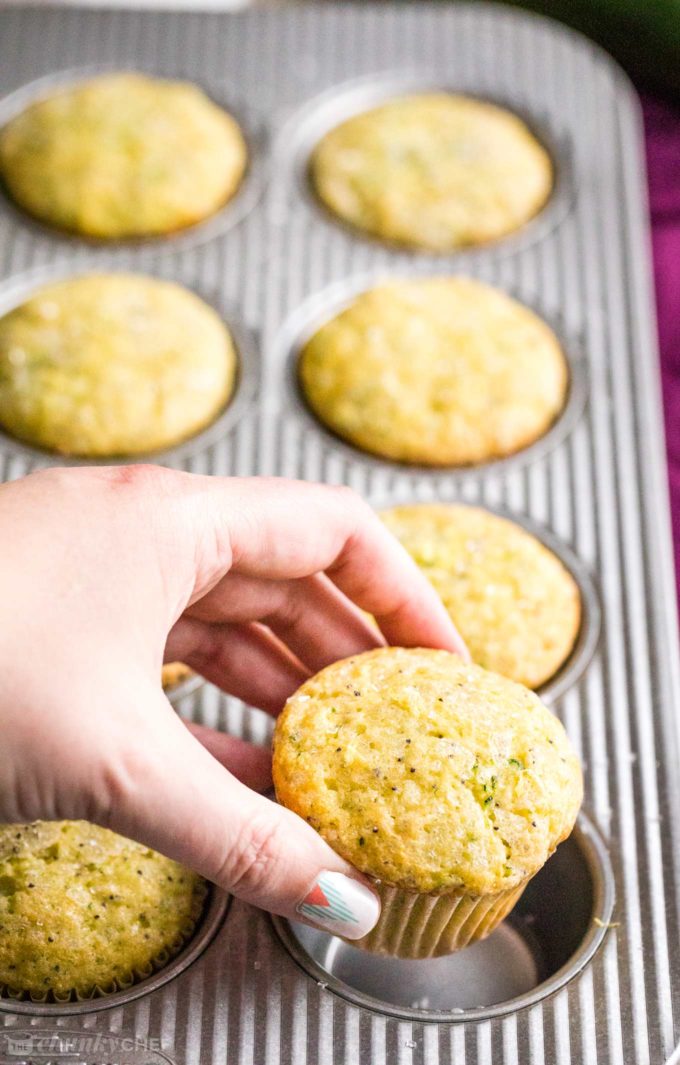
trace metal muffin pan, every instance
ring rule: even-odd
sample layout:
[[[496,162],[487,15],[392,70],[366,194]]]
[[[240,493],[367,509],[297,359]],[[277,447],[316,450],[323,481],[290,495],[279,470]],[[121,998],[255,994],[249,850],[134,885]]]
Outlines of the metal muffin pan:
[[[195,672],[189,676],[175,684],[165,688],[165,694],[172,705],[177,706],[190,696],[197,692],[200,687],[205,683],[205,679]]]
[[[63,1058],[83,1062],[88,1060],[124,1061],[126,1065],[173,1065],[172,1060],[157,1047],[150,1047],[147,1042],[109,1033],[91,1033],[61,1028],[40,1028],[32,1026],[22,1029],[6,1029],[0,1032],[0,1065],[49,1065],[55,1061]]]
[[[91,249],[99,248],[108,252],[139,247],[163,249],[169,242],[173,250],[192,247],[221,235],[237,224],[255,207],[263,192],[267,177],[266,169],[267,147],[265,131],[250,107],[236,97],[234,103],[226,99],[218,84],[208,84],[198,76],[179,71],[168,71],[142,66],[128,67],[115,64],[103,64],[66,69],[51,73],[26,83],[0,100],[0,128],[33,104],[61,90],[72,87],[103,74],[124,73],[139,73],[154,77],[191,82],[203,90],[211,101],[230,113],[239,125],[246,144],[248,159],[245,173],[235,193],[223,206],[203,220],[166,234],[114,239],[106,239],[65,230],[34,217],[13,199],[0,177],[0,209],[19,225],[35,233],[36,237],[50,239],[75,246],[85,244]]]
[[[552,122],[533,100],[531,106],[511,97],[482,94],[435,77],[428,70],[387,72],[359,78],[332,88],[306,103],[287,123],[280,136],[290,165],[283,175],[296,186],[299,194],[324,222],[340,227],[351,237],[415,256],[427,256],[438,259],[464,256],[479,251],[479,246],[464,247],[447,252],[436,252],[407,247],[366,232],[337,217],[317,196],[310,173],[310,162],[315,146],[329,131],[355,116],[396,98],[424,93],[439,92],[465,95],[509,110],[522,120],[550,155],[553,171],[554,184],[547,202],[521,229],[480,246],[510,254],[527,243],[541,238],[559,223],[571,208],[577,190],[570,136],[565,132],[557,132]]]
[[[581,619],[579,629],[571,652],[554,674],[536,690],[541,699],[549,704],[558,700],[583,676],[597,648],[601,629],[601,609],[599,596],[594,579],[588,568],[568,545],[543,525],[506,507],[486,506],[482,508],[511,521],[529,532],[555,555],[569,572],[576,583],[580,594],[581,606]],[[429,496],[415,495],[406,488],[399,492],[368,499],[372,506],[378,511],[404,505],[450,504],[452,500]]]
[[[191,457],[209,448],[229,434],[244,416],[256,397],[259,381],[259,354],[256,339],[235,317],[231,309],[223,304],[218,291],[204,292],[197,286],[186,286],[217,311],[232,337],[237,355],[237,374],[233,395],[221,413],[202,430],[174,446],[163,450],[121,458],[110,456],[91,458],[64,455],[33,446],[9,435],[0,429],[0,450],[25,460],[33,468],[50,465],[70,466],[107,465],[122,461],[129,463],[156,462],[171,466],[180,466]],[[62,263],[55,267],[47,267],[13,278],[0,289],[0,317],[31,298],[40,288],[49,284],[90,274],[128,272],[118,265],[112,269],[107,267],[74,270],[70,264]],[[143,276],[153,280],[156,275],[144,273]],[[169,280],[160,275],[157,280]]]
[[[330,990],[359,1006],[405,1020],[456,1024],[502,1016],[532,1005],[555,992],[583,969],[603,941],[614,905],[614,879],[605,844],[583,812],[575,829],[528,886],[512,914],[488,938],[452,955],[415,962],[364,953],[350,944],[308,926],[273,918],[278,935],[297,963],[315,979],[326,983]]]
[[[565,335],[564,325],[512,291],[504,290],[537,314],[552,328],[561,344],[567,364],[569,377],[567,397],[563,408],[549,429],[533,442],[510,455],[467,466],[425,466],[400,462],[366,452],[337,435],[319,419],[306,402],[299,380],[298,364],[302,348],[320,327],[346,309],[359,294],[384,281],[449,275],[402,272],[383,272],[372,275],[345,279],[308,298],[283,325],[275,344],[274,361],[284,369],[284,390],[291,411],[319,436],[327,449],[377,468],[395,468],[437,480],[444,475],[461,479],[479,476],[480,471],[531,461],[544,455],[559,445],[572,430],[584,411],[588,392],[588,377],[586,361],[576,340]]]
[[[499,996],[509,1009],[480,1014],[468,998],[463,1018],[429,1020],[427,1003],[410,1015],[396,1015],[387,990],[367,1005],[297,964],[265,915],[233,899],[228,919],[212,944],[190,967],[156,989],[141,984],[139,998],[80,1018],[0,1011],[0,1034],[49,1028],[161,1041],[162,1052],[181,1065],[531,1065],[662,1065],[680,1037],[680,850],[680,730],[674,710],[680,698],[655,345],[639,115],[629,84],[609,59],[589,42],[549,21],[488,3],[342,4],[331,1],[231,13],[134,12],[7,8],[0,43],[0,93],[82,64],[144,70],[217,86],[224,101],[246,100],[268,147],[263,195],[238,223],[198,248],[188,235],[117,247],[55,236],[0,206],[0,280],[10,290],[16,275],[66,264],[75,272],[116,267],[162,276],[210,293],[261,339],[262,372],[257,401],[213,445],[178,456],[176,465],[205,474],[280,475],[349,484],[369,499],[392,495],[466,502],[523,515],[551,531],[598,580],[603,632],[587,670],[559,691],[558,709],[584,762],[587,806],[607,842],[618,901],[610,928],[593,925],[595,951],[568,986],[553,985],[544,999],[535,937],[513,918],[497,957],[509,982]],[[407,272],[455,272],[459,269],[519,296],[578,342],[588,403],[551,445],[464,472],[428,471],[368,459],[328,436],[291,401],[285,335],[312,293],[326,294],[349,279]],[[413,254],[363,237],[324,216],[305,180],[313,138],[356,108],[373,105],[376,88],[397,77],[398,89],[442,87],[502,103],[526,118],[553,155],[559,186],[541,214],[513,237],[444,257]],[[183,715],[266,743],[272,722],[206,684],[182,701]],[[581,939],[585,926],[572,905],[579,891],[562,894],[553,929]],[[0,447],[0,480],[25,474],[37,456]],[[481,968],[470,983],[484,1012]],[[575,855],[567,843],[545,867],[550,872],[561,854]],[[113,1053],[85,1060],[134,1061]]]

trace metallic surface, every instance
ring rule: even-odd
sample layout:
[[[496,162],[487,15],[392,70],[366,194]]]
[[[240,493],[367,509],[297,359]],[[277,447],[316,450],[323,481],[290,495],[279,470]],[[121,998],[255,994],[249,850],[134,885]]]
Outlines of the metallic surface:
[[[194,694],[205,682],[203,678],[197,674],[193,673],[177,683],[165,689],[165,693],[167,697],[172,704],[179,704],[189,696]]]
[[[172,1065],[172,1059],[163,1053],[156,1041],[150,1046],[127,1036],[118,1036],[111,1033],[53,1028],[6,1028],[0,1032],[0,1065],[52,1065],[56,1061],[68,1060],[71,1065],[97,1060],[116,1061],[125,1061],[127,1065]]]
[[[270,179],[261,201],[234,228],[197,248],[172,240],[118,249],[46,235],[11,211],[0,212],[0,272],[5,284],[22,272],[58,263],[79,270],[121,265],[214,292],[257,337],[264,369],[258,405],[245,412],[223,437],[174,462],[200,472],[245,475],[254,471],[346,483],[376,499],[395,491],[499,506],[539,521],[568,543],[596,576],[603,615],[602,640],[585,674],[554,703],[584,759],[588,806],[607,839],[616,882],[615,925],[581,975],[541,1002],[501,1017],[454,1024],[390,1017],[384,1011],[359,1008],[318,984],[297,966],[277,937],[269,919],[235,900],[220,932],[198,962],[156,992],[90,1015],[49,1019],[37,1013],[30,1023],[157,1039],[175,1061],[189,1065],[453,1065],[661,1065],[680,1037],[680,776],[676,631],[648,247],[647,219],[638,109],[627,81],[598,49],[566,30],[504,7],[421,2],[415,5],[318,3],[227,14],[9,9],[0,14],[0,91],[8,93],[35,78],[77,64],[115,63],[205,79],[229,100],[246,100],[266,136]],[[280,331],[305,300],[332,285],[366,273],[460,269],[522,295],[577,339],[588,367],[588,405],[557,446],[459,476],[371,463],[337,446],[287,402]],[[569,210],[509,241],[446,258],[408,255],[359,238],[323,216],[302,186],[294,136],[316,96],[357,78],[427,71],[431,82],[510,102],[569,156],[576,192]],[[205,686],[180,704],[184,714],[264,742],[271,722]],[[3,444],[0,474],[5,480],[19,476],[43,460]],[[3,1011],[0,1024],[25,1028],[30,1018]]]
[[[273,918],[277,932],[296,960],[312,976],[351,1002],[411,1021],[426,1020],[455,1023],[466,1023],[499,1017],[531,1005],[552,994],[580,972],[600,946],[610,922],[614,900],[613,874],[604,844],[585,814],[581,814],[578,826],[528,886],[511,915],[488,938],[452,955],[417,962],[369,954],[322,931]]]

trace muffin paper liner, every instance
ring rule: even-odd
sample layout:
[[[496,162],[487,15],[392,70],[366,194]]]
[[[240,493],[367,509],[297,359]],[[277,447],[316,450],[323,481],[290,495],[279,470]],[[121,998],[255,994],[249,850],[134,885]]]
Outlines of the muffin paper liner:
[[[197,890],[194,905],[194,914],[183,923],[180,934],[166,947],[161,950],[145,965],[116,978],[106,985],[96,985],[84,991],[73,988],[66,992],[58,992],[51,989],[43,993],[12,987],[0,981],[0,998],[18,1001],[30,1001],[37,1004],[46,1003],[56,1003],[83,1002],[108,996],[117,992],[127,990],[161,970],[183,949],[196,932],[206,908],[209,895],[208,887],[204,885],[201,890]]]
[[[420,959],[450,954],[490,934],[510,912],[520,897],[531,877],[527,877],[514,887],[491,895],[477,896],[461,891],[440,895],[419,894],[374,881],[374,886],[380,897],[382,906],[381,915],[375,928],[361,939],[348,941],[351,945],[374,953],[412,959]]]

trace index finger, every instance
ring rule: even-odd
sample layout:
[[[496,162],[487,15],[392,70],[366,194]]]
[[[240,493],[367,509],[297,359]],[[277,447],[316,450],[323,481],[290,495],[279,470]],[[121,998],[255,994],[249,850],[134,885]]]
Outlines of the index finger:
[[[277,580],[305,577],[324,570],[340,590],[364,610],[372,613],[389,643],[404,646],[423,646],[447,649],[467,657],[465,646],[435,590],[400,543],[393,537],[370,506],[350,489],[275,478],[251,478],[222,482],[209,478],[211,490],[218,494],[217,507],[210,507],[215,523],[211,543],[228,534],[233,571],[260,578]]]

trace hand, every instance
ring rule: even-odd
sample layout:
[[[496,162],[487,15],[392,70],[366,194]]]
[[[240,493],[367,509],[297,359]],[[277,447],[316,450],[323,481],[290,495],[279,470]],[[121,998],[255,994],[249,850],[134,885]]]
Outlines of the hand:
[[[367,505],[349,490],[275,479],[219,479],[142,466],[43,471],[0,488],[0,612],[0,735],[0,821],[85,818],[111,828],[177,859],[248,902],[289,917],[327,870],[358,915],[353,935],[363,935],[377,920],[380,905],[361,877],[300,818],[257,793],[271,785],[269,752],[204,727],[182,724],[160,689],[161,662],[180,659],[232,694],[275,715],[305,677],[335,660],[387,642],[465,650],[440,601],[420,571]],[[380,633],[363,617],[358,607],[375,615]]]

